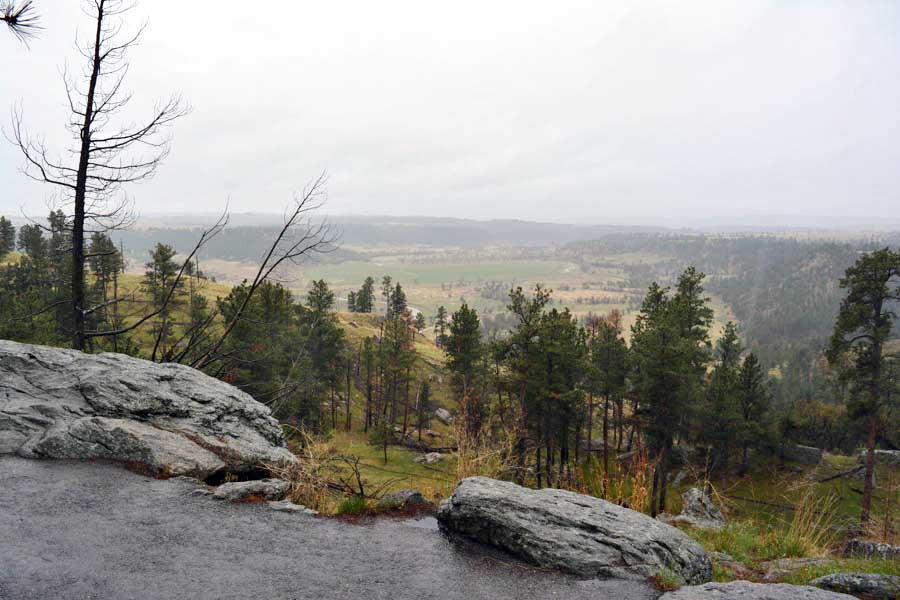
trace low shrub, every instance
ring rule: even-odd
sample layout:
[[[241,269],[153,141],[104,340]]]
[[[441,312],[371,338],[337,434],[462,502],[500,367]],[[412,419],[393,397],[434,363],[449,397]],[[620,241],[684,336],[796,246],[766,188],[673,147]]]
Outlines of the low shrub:
[[[356,516],[364,514],[368,511],[368,504],[365,498],[360,496],[351,496],[339,503],[336,510],[336,514],[347,516]]]

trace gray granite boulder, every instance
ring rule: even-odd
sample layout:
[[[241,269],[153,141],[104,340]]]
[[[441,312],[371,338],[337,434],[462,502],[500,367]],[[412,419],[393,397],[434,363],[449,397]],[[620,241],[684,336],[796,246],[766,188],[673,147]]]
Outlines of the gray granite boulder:
[[[435,410],[433,414],[437,418],[446,425],[450,425],[453,421],[453,417],[451,413],[443,407],[440,407]]]
[[[683,503],[682,513],[668,520],[672,522],[685,524],[700,529],[719,529],[725,525],[726,520],[720,509],[700,488],[692,487],[682,495]]]
[[[432,464],[440,462],[444,459],[444,455],[438,452],[430,452],[412,459],[417,463],[428,464]]]
[[[900,577],[882,574],[862,573],[835,573],[812,580],[810,584],[827,590],[844,593],[867,600],[897,600],[900,596]]]
[[[824,452],[822,449],[809,446],[787,443],[782,446],[782,455],[785,460],[801,464],[814,466],[820,464],[824,456]]]
[[[848,557],[865,558],[876,558],[900,560],[900,546],[860,539],[851,539],[845,545],[843,551],[844,556]]]
[[[875,449],[874,452],[875,463],[895,467],[900,467],[900,451],[894,450]],[[861,464],[865,464],[867,459],[867,450],[861,450],[858,455],[858,462]]]
[[[424,496],[420,491],[413,489],[406,489],[387,494],[381,498],[377,504],[377,508],[384,510],[396,509],[424,508],[433,505]]]
[[[442,530],[450,534],[461,535],[499,548],[539,566],[559,569],[585,578],[602,577],[642,578],[654,575],[665,569],[672,571],[686,583],[703,583],[713,578],[711,561],[701,546],[679,530],[640,513],[597,498],[557,489],[532,490],[510,483],[482,477],[471,477],[460,482],[451,497],[441,503],[437,516]]]
[[[0,340],[0,454],[14,453],[28,458],[103,459],[122,462],[151,474],[163,476],[190,475],[204,479],[216,473],[254,471],[270,464],[294,462],[296,458],[287,450],[281,428],[265,406],[237,388],[188,367],[175,364],[159,364],[119,354],[87,354],[76,351]]]
[[[659,600],[853,600],[853,596],[824,590],[815,587],[780,584],[753,583],[746,581],[734,581],[727,583],[709,583],[702,585],[685,587],[662,595]]]
[[[214,498],[233,502],[252,498],[262,500],[277,501],[282,499],[290,492],[290,484],[286,481],[279,479],[269,478],[258,480],[242,481],[225,483],[217,487],[212,494]]]

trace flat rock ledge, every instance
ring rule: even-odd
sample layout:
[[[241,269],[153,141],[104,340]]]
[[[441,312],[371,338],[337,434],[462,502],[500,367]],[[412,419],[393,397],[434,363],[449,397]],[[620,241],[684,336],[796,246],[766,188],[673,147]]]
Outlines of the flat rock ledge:
[[[900,596],[900,577],[883,574],[861,573],[835,573],[812,580],[809,584],[831,591],[840,592],[868,600],[897,600]]]
[[[296,462],[296,458],[287,450],[281,428],[267,407],[233,386],[180,364],[159,364],[119,354],[88,354],[70,350],[0,340],[0,454],[15,454],[28,458],[69,459],[103,459],[122,462],[156,476],[188,475],[203,479],[225,472],[239,473],[263,470],[268,465]]]
[[[853,596],[821,589],[815,587],[780,584],[753,583],[745,581],[734,581],[727,583],[709,583],[702,585],[685,587],[662,595],[659,600],[855,600]]]
[[[597,498],[557,489],[531,490],[512,483],[481,477],[473,477],[460,481],[451,497],[441,503],[437,515],[441,529],[449,534],[460,535],[497,547],[540,567],[554,568],[587,578],[625,578],[634,579],[650,577],[665,569],[672,571],[686,583],[695,584],[711,581],[712,575],[711,561],[701,546],[679,530],[640,513]]]

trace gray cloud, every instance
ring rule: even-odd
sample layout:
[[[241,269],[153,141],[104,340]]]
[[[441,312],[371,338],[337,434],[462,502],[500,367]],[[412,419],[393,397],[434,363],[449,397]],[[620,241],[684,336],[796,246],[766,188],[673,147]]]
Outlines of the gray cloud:
[[[291,192],[324,168],[329,171],[331,213],[413,214],[579,221],[637,220],[689,224],[695,216],[737,220],[749,215],[786,214],[798,215],[895,216],[900,208],[900,5],[894,2],[710,2],[704,3],[510,2],[274,2],[267,11],[247,14],[247,3],[194,0],[178,3],[177,18],[163,3],[144,1],[133,15],[133,23],[150,22],[142,44],[134,53],[130,84],[138,99],[132,109],[137,118],[156,98],[180,91],[195,111],[175,127],[173,152],[155,180],[129,189],[141,212],[217,210],[229,196],[234,211],[279,211]],[[76,27],[87,28],[76,1],[50,0],[39,3],[47,27],[28,52],[9,36],[0,36],[6,64],[0,75],[0,99],[8,105],[21,101],[30,131],[45,134],[50,145],[64,143],[65,102],[58,70],[79,65],[72,46]],[[15,148],[0,146],[0,213],[42,212],[45,190],[21,177]]]

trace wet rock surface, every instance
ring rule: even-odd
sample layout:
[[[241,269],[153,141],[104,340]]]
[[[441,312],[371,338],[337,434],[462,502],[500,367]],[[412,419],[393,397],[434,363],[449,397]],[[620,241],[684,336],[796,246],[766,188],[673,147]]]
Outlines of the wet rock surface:
[[[267,503],[232,504],[189,495],[197,484],[178,479],[156,480],[107,464],[71,461],[39,461],[0,456],[0,533],[0,599],[30,600],[66,598],[116,600],[155,600],[185,598],[226,600],[251,598],[292,599],[365,599],[532,600],[562,598],[577,600],[651,600],[660,595],[645,583],[629,581],[582,581],[557,573],[537,570],[485,547],[451,543],[434,528],[387,519],[359,525],[272,510]]]
[[[161,476],[186,475],[207,478],[215,473],[252,471],[270,464],[296,460],[285,447],[282,430],[267,408],[239,389],[183,365],[154,363],[119,354],[93,354],[0,340],[0,454],[14,453],[28,458],[103,459],[128,463],[144,471]]]
[[[709,583],[704,585],[684,587],[676,591],[667,593],[661,596],[659,600],[853,600],[853,596],[824,590],[815,587],[780,584],[753,583],[745,581],[735,581],[727,583]]]
[[[541,567],[558,569],[583,577],[648,577],[668,568],[688,583],[704,583],[712,578],[711,561],[701,546],[679,530],[642,514],[596,498],[556,489],[531,490],[514,484],[481,477],[471,477],[460,482],[450,498],[441,503],[436,517],[445,531],[500,548]]]

